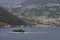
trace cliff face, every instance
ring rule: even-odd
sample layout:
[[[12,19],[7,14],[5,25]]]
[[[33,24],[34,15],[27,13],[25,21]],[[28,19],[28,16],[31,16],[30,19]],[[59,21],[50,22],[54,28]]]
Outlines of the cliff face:
[[[21,25],[25,24],[24,21],[23,21],[10,13],[2,8],[1,6],[0,9],[0,27],[2,23],[2,25],[6,24],[9,25],[7,24],[12,25]]]

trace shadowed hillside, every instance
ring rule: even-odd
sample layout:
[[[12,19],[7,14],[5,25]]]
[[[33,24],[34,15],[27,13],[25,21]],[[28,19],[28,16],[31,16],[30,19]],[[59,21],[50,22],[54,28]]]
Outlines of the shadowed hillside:
[[[10,13],[2,8],[1,6],[0,9],[0,22],[7,23],[7,24],[14,25],[23,25],[25,23],[23,21]],[[1,24],[2,23],[0,23],[0,24]]]

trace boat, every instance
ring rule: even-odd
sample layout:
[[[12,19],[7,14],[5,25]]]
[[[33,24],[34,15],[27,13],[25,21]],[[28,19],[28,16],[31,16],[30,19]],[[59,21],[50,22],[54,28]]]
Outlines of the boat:
[[[21,29],[17,29],[16,31],[16,29],[11,32],[25,32],[25,31]]]

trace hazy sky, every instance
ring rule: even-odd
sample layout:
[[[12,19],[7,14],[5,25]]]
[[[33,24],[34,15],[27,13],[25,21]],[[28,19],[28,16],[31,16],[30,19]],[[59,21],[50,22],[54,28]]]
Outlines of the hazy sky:
[[[0,5],[8,5],[11,4],[9,5],[13,4],[20,3],[24,1],[25,0],[0,0]]]

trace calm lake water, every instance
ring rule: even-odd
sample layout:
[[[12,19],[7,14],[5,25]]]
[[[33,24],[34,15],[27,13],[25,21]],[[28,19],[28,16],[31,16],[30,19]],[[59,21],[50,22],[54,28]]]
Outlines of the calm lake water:
[[[31,27],[24,27],[26,28],[0,28],[0,40],[60,40],[60,27],[53,27],[47,28],[43,28],[39,27],[41,28]],[[23,29],[28,33],[12,33],[12,30],[15,29]]]

